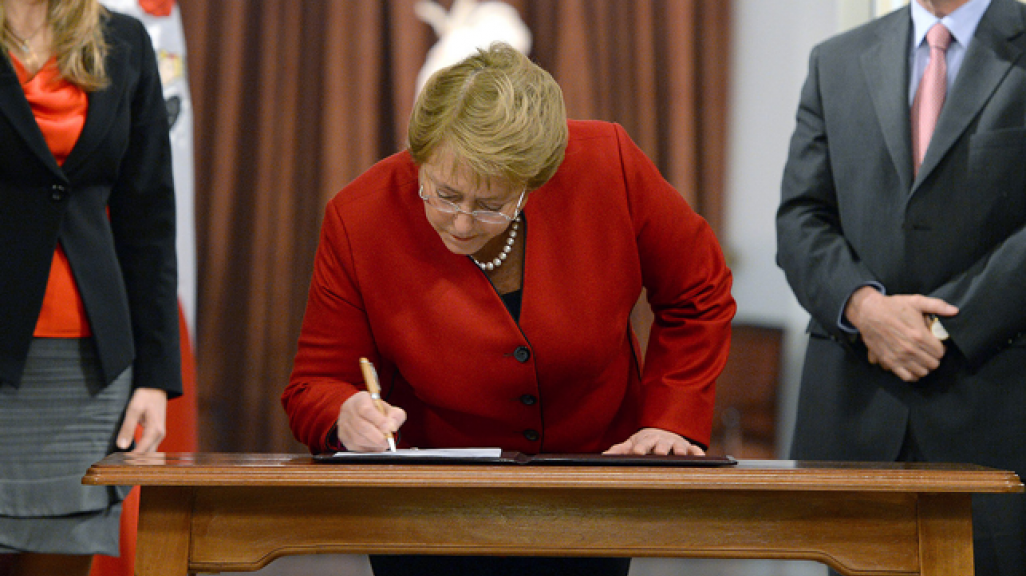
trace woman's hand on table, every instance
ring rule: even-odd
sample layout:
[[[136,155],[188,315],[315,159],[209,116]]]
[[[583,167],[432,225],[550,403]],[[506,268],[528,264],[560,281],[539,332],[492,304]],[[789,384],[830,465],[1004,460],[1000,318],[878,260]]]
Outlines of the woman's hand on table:
[[[654,428],[643,428],[634,434],[624,442],[614,445],[603,453],[607,455],[644,455],[648,454],[661,455],[693,455],[700,456],[706,454],[702,448],[679,435],[665,430]]]

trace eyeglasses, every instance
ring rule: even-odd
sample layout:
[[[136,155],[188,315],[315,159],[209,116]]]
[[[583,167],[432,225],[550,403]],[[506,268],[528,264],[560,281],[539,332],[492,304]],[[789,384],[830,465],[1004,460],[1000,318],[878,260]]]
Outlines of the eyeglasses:
[[[444,214],[455,216],[460,213],[465,214],[483,224],[507,224],[513,221],[519,214],[519,208],[524,196],[526,192],[526,187],[522,192],[516,203],[517,209],[512,217],[500,211],[484,210],[465,211],[456,204],[448,200],[436,196],[425,196],[423,185],[421,183],[418,193],[419,196],[427,205]]]

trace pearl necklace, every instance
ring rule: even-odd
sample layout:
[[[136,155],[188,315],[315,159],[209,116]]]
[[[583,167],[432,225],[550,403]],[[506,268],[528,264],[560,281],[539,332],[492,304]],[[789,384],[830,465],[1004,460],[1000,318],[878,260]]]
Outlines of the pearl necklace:
[[[471,260],[483,271],[491,271],[497,269],[503,264],[510,254],[518,232],[519,224],[522,218],[518,214],[509,227],[509,233],[506,242],[498,256],[492,260],[487,262],[482,262],[470,255]]]

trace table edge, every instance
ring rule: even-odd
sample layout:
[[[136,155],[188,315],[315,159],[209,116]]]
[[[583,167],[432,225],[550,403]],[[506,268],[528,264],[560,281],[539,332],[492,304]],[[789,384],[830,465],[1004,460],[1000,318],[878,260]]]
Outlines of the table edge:
[[[838,463],[837,468],[821,462],[814,468],[791,468],[775,465],[787,461],[764,461],[764,468],[756,460],[738,467],[693,468],[683,467],[527,466],[512,465],[342,464],[302,463],[299,455],[255,455],[248,464],[244,458],[228,463],[144,464],[127,462],[116,453],[91,466],[81,481],[88,485],[190,486],[255,486],[432,488],[437,487],[493,488],[529,487],[558,489],[707,490],[845,491],[927,493],[1012,493],[1025,491],[1023,483],[1014,472],[980,467],[923,469],[885,468],[878,463],[866,464],[871,468],[859,468],[857,463]]]

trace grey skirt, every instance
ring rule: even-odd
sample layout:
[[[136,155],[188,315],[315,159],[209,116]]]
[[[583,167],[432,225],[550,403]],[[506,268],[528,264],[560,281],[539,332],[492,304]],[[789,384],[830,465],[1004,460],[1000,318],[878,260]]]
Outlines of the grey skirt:
[[[112,451],[116,435],[131,392],[131,368],[108,386],[102,386],[98,362],[90,339],[37,338],[33,341],[20,387],[0,383],[0,553],[22,552],[119,555],[119,529],[121,502],[127,494],[129,487],[84,486],[80,482],[88,467]]]

